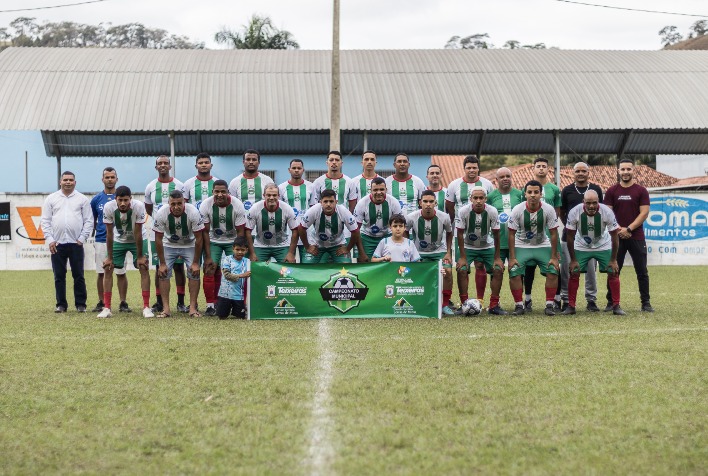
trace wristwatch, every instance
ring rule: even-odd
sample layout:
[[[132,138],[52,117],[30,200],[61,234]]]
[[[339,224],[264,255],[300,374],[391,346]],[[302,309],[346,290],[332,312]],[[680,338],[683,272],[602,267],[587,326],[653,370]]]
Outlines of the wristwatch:
[[[628,226],[626,227],[629,232],[632,233],[633,231],[630,226]]]

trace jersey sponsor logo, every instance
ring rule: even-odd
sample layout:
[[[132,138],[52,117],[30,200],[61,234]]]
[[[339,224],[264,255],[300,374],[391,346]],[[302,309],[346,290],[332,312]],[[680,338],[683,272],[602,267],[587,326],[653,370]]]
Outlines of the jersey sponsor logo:
[[[535,234],[534,232],[529,231],[525,233],[526,239],[530,240],[534,238]]]
[[[402,209],[404,206],[404,202],[401,200],[399,200],[399,204]]]
[[[499,219],[500,223],[507,223],[509,219],[509,215],[505,212],[503,212],[499,215]]]
[[[170,241],[174,243],[179,242],[180,239],[179,235],[175,234],[173,234],[168,238],[169,240]]]
[[[196,204],[195,205],[197,209],[199,209],[202,203],[201,199],[200,201],[196,202]]]
[[[467,235],[469,236],[468,237],[469,241],[477,241],[479,239],[477,235],[475,233],[471,233]]]
[[[244,202],[243,203],[245,210],[250,210],[253,204],[248,200],[247,200]]]
[[[371,232],[374,233],[378,233],[382,230],[376,225],[372,225],[374,226],[371,226]]]
[[[588,236],[584,236],[583,239],[584,240],[586,244],[590,245],[592,242],[592,238]]]
[[[424,240],[420,240],[419,243],[420,247],[423,248],[427,248],[429,244],[428,243],[428,242]]]
[[[263,234],[264,238],[268,240],[272,239],[274,235],[273,234],[273,233],[269,231],[265,231]]]
[[[297,208],[293,207],[293,209],[296,219],[299,216],[300,212],[301,211]]]
[[[221,229],[218,228],[214,230],[214,233],[219,236],[223,234],[225,232]]]
[[[321,241],[326,241],[330,238],[329,237],[328,235],[324,233],[321,233],[318,235]]]

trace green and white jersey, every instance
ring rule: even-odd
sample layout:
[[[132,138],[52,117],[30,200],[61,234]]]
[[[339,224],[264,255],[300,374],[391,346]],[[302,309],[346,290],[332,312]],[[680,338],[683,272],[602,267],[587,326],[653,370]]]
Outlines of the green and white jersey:
[[[313,183],[308,181],[303,181],[303,183],[299,185],[294,185],[289,181],[279,184],[280,199],[292,207],[297,217],[308,209],[312,200],[313,188]]]
[[[372,201],[370,193],[360,200],[357,204],[354,211],[354,216],[357,222],[361,227],[361,233],[371,237],[381,238],[389,235],[390,231],[388,221],[392,215],[401,213],[401,208],[398,201],[390,195],[386,194],[385,199],[381,204],[376,204]]]
[[[387,192],[399,201],[403,214],[407,215],[414,212],[419,209],[418,201],[426,187],[422,180],[418,177],[410,174],[407,180],[400,181],[393,175],[386,178]]]
[[[576,230],[574,245],[576,250],[587,251],[599,251],[610,250],[612,246],[610,232],[620,228],[616,220],[614,212],[607,206],[603,204],[599,204],[600,208],[596,214],[591,217],[587,215],[583,204],[579,204],[569,212],[565,229]]]
[[[493,230],[500,230],[500,224],[497,209],[485,203],[485,210],[481,213],[474,212],[472,203],[460,208],[456,221],[456,229],[464,230],[464,245],[465,249],[488,249],[494,247],[494,241]]]
[[[131,244],[136,242],[134,231],[136,223],[145,224],[147,217],[144,203],[131,198],[130,209],[124,213],[119,210],[117,202],[112,200],[104,205],[103,214],[103,224],[113,224],[113,238],[115,243]],[[146,235],[146,230],[144,226],[141,235],[138,239],[142,240]]]
[[[440,211],[445,212],[445,196],[447,192],[447,188],[441,188],[441,189],[437,191],[432,191],[434,192],[436,197],[437,205],[436,209]],[[431,190],[428,186],[427,190]]]
[[[512,209],[517,205],[523,202],[525,199],[521,191],[512,187],[509,193],[503,194],[498,188],[488,195],[486,203],[497,209],[499,214],[500,230],[500,249],[508,249],[508,230],[507,225]]]
[[[169,207],[162,207],[154,217],[153,228],[155,232],[159,232],[164,234],[163,239],[163,245],[172,248],[189,248],[195,245],[195,233],[199,232],[204,229],[200,213],[194,205],[186,203],[184,211],[181,216],[177,217],[171,214]]]
[[[542,186],[542,198],[544,202],[550,205],[555,208],[559,208],[561,205],[561,192],[559,188],[554,184],[549,182]]]
[[[333,179],[326,174],[317,178],[313,183],[313,191],[311,205],[319,204],[322,192],[327,189],[334,190],[337,194],[337,204],[342,205],[348,208],[350,200],[356,200],[357,198],[356,192],[350,178],[345,175],[338,179]]]
[[[353,183],[356,194],[357,199],[360,199],[365,196],[371,193],[371,183],[373,179],[379,177],[378,173],[373,178],[367,178],[363,177],[363,174],[356,175],[351,181]]]
[[[546,231],[559,227],[559,222],[554,207],[542,201],[541,208],[535,212],[528,211],[527,202],[524,202],[514,207],[508,221],[508,229],[512,230],[516,230],[515,239],[515,246],[521,248],[550,247],[551,243]]]
[[[406,228],[416,247],[421,255],[443,253],[447,252],[446,235],[452,232],[452,226],[448,213],[435,213],[433,218],[429,220],[422,216],[422,209],[406,216]]]
[[[214,203],[214,197],[207,198],[202,202],[202,206],[199,210],[204,224],[209,224],[209,238],[211,242],[223,244],[227,244],[232,243],[237,234],[237,228],[244,226],[246,222],[246,212],[244,207],[240,200],[235,197],[231,196],[228,206],[220,207]]]
[[[219,180],[217,177],[210,177],[210,179],[205,181],[201,180],[196,176],[185,181],[183,187],[185,199],[190,203],[194,204],[199,210],[202,202],[213,195],[213,187],[214,181]]]
[[[356,231],[358,227],[357,223],[353,216],[345,206],[341,205],[337,205],[333,214],[329,217],[323,212],[321,204],[315,204],[305,213],[301,217],[301,226],[307,230],[307,235],[310,245],[314,244],[319,247],[328,248],[342,245],[346,242],[345,229],[350,231]]]
[[[449,183],[446,191],[445,200],[454,204],[455,208],[455,216],[457,217],[460,208],[468,204],[470,194],[474,187],[477,186],[483,187],[486,191],[488,196],[495,189],[494,185],[488,180],[479,176],[477,181],[472,183],[466,182],[463,177],[456,179]]]
[[[153,213],[160,210],[163,205],[167,205],[169,202],[169,194],[175,190],[179,190],[184,195],[184,184],[175,178],[171,178],[168,182],[162,182],[157,179],[150,182],[146,187],[144,200],[145,204],[153,204]]]
[[[246,212],[257,202],[263,200],[263,191],[266,185],[274,183],[272,179],[268,176],[263,174],[257,173],[254,178],[246,178],[242,173],[231,181],[228,188],[230,195],[240,199],[243,204]]]
[[[294,210],[286,203],[282,201],[278,201],[278,207],[273,211],[268,211],[265,207],[265,199],[255,203],[246,214],[246,227],[251,231],[254,243],[254,247],[269,248],[289,246],[293,230],[296,229],[299,223],[295,216]]]

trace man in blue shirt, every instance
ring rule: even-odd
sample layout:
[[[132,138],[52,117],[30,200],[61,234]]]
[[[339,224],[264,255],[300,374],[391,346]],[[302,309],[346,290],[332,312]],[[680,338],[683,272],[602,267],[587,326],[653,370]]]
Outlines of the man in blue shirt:
[[[95,265],[97,276],[96,286],[99,300],[92,312],[100,312],[104,309],[103,294],[103,282],[104,274],[103,263],[107,256],[106,239],[106,227],[103,221],[103,209],[105,204],[110,201],[115,199],[115,190],[118,179],[116,170],[112,167],[106,167],[102,173],[102,181],[104,185],[104,189],[93,197],[90,204],[93,215],[95,235],[94,250],[95,248]],[[120,272],[116,268],[116,274],[125,274],[125,266]],[[120,310],[124,312],[123,305],[125,303],[121,303]]]

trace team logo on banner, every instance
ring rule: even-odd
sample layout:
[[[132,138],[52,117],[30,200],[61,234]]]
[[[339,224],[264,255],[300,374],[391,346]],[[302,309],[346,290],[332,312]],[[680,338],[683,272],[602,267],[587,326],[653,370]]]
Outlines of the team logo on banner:
[[[400,266],[398,272],[401,277],[405,277],[410,271],[410,268],[404,266]]]
[[[274,313],[278,315],[297,315],[298,313],[295,307],[287,299],[283,298],[283,299],[279,300],[274,307]]]
[[[405,298],[401,297],[400,299],[396,300],[395,304],[392,307],[395,314],[409,314],[415,312],[414,308]]]
[[[394,285],[387,285],[386,288],[385,293],[385,297],[388,298],[393,298],[395,295]]]
[[[343,314],[360,305],[360,301],[365,299],[368,292],[368,286],[360,280],[356,274],[351,273],[344,268],[341,271],[330,276],[329,280],[324,283],[320,286],[320,292],[323,300],[327,302],[329,306],[334,308]]]
[[[276,296],[276,286],[274,285],[268,285],[267,288],[267,298],[275,298]]]

